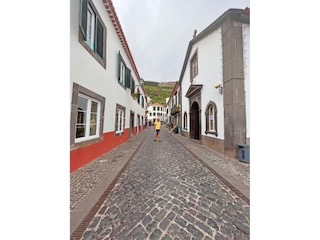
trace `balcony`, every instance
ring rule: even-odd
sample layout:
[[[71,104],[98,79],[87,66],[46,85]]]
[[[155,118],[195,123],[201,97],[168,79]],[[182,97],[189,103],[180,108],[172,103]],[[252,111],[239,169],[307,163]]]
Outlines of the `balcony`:
[[[180,112],[181,107],[178,103],[176,106],[175,104],[171,110],[170,114],[173,115],[174,115]]]

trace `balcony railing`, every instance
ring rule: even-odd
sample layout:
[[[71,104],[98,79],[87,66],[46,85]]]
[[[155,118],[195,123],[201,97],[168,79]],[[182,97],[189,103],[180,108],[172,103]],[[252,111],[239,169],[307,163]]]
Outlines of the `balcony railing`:
[[[181,108],[179,104],[175,105],[174,104],[173,108],[172,108],[170,113],[172,114],[170,115],[174,115],[180,112],[180,108]]]

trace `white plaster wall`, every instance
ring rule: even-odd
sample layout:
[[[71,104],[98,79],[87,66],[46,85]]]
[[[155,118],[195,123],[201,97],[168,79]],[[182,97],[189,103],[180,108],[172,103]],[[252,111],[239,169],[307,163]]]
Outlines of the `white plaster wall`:
[[[246,117],[246,122],[247,138],[250,138],[250,25],[244,23],[243,28],[243,47],[244,67],[244,75],[245,93],[245,97]]]
[[[222,83],[223,74],[222,69],[222,53],[221,30],[217,29],[202,40],[193,45],[190,57],[192,57],[194,52],[198,49],[198,75],[193,79],[193,84],[203,84],[201,95],[201,134],[205,136],[205,128],[206,124],[205,113],[207,104],[211,101],[215,102],[217,109],[217,119],[218,137],[209,134],[206,136],[220,139],[224,139],[224,123],[223,100],[223,95],[219,94],[219,90],[213,87],[217,84]],[[187,67],[185,71],[182,83],[182,117],[185,111],[188,113],[188,132],[189,130],[189,99],[185,97],[185,95],[190,85],[190,58],[189,58]]]
[[[183,131],[190,132],[190,121],[189,116],[190,118],[189,111],[189,98],[185,97],[190,85],[190,68],[189,63],[188,63],[185,70],[181,83],[182,98],[181,101],[181,109],[182,121],[181,126],[184,126],[184,118],[183,118],[185,111],[187,114],[187,129],[183,129]],[[189,59],[188,62],[190,59],[189,57]]]
[[[115,121],[116,103],[126,107],[126,111],[125,128],[129,128],[130,114],[130,110],[135,112],[135,126],[137,126],[137,113],[141,116],[145,116],[145,110],[137,102],[131,96],[130,89],[124,89],[118,82],[117,74],[118,64],[118,52],[119,50],[125,62],[130,69],[136,85],[138,85],[138,79],[134,72],[132,67],[113,26],[103,2],[100,0],[92,0],[95,6],[106,27],[106,69],[101,66],[95,59],[78,41],[79,29],[79,18],[80,0],[72,0],[70,7],[70,58],[71,62],[70,67],[70,72],[71,84],[70,91],[72,96],[72,84],[75,82],[92,91],[105,97],[105,116],[103,132],[115,131]],[[143,93],[142,88],[139,93]]]

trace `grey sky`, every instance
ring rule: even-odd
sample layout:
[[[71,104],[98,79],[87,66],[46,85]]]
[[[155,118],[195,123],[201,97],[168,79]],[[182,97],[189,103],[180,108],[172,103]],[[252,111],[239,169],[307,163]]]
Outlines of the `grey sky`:
[[[177,81],[180,75],[183,63],[189,42],[192,38],[195,28],[198,34],[207,27],[229,8],[241,8],[250,7],[249,0],[113,0],[114,6],[140,75],[144,79],[150,81]]]

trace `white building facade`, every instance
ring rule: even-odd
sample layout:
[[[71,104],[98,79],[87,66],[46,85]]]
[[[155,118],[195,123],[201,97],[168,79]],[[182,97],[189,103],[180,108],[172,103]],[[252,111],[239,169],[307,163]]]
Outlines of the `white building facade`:
[[[149,105],[147,109],[148,113],[148,124],[151,125],[155,122],[158,117],[163,124],[167,118],[166,107],[164,105],[157,103],[156,103],[154,104]]]
[[[229,9],[215,21],[190,41],[181,73],[179,83],[181,90],[181,112],[182,134],[190,138],[197,139],[203,144],[229,156],[236,157],[239,144],[248,144],[250,139],[249,129],[250,125],[249,118],[250,106],[249,89],[249,69],[250,55],[249,53],[250,41],[249,9]]]
[[[70,8],[70,25],[70,55],[71,59],[70,72],[71,117],[70,126],[70,160],[71,172],[77,169],[129,139],[130,137],[143,130],[145,121],[146,105],[145,91],[139,83],[140,77],[122,30],[111,0],[72,0]]]

